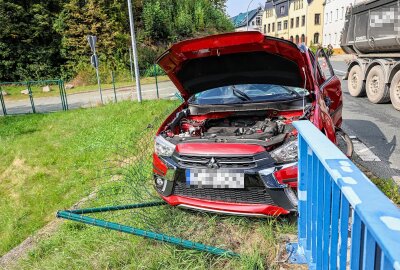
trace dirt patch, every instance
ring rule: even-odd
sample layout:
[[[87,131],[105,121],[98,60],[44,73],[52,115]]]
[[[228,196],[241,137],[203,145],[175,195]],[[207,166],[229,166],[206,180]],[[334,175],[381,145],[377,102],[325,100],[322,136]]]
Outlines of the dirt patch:
[[[23,186],[27,179],[40,171],[39,167],[34,167],[26,164],[25,159],[15,158],[11,164],[0,174],[0,181],[5,188],[7,189],[8,193],[10,199],[15,201],[15,203],[19,203],[20,194],[15,190],[19,190]]]

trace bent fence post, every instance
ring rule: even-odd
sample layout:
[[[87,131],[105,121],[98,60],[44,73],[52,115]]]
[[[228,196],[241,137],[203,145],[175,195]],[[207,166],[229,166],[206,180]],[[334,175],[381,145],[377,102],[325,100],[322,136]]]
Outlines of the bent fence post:
[[[329,140],[309,121],[299,121],[294,124],[299,133],[299,177],[298,192],[299,202],[298,243],[288,244],[287,248],[291,255],[289,262],[293,263],[306,262],[310,269],[391,269],[400,270],[400,211],[359,169]]]
[[[168,235],[121,224],[103,220],[83,215],[86,214],[114,211],[118,211],[130,209],[135,209],[160,206],[167,204],[163,201],[156,201],[154,202],[147,202],[136,204],[113,206],[92,208],[58,211],[56,217],[71,220],[77,222],[112,230],[143,237],[187,248],[210,253],[218,256],[235,257],[239,257],[239,254],[232,252],[232,251],[210,246],[176,237]]]

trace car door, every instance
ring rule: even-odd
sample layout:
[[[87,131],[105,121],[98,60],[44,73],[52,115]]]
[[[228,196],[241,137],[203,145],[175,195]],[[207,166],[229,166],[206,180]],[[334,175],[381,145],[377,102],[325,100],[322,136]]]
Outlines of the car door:
[[[330,116],[335,127],[340,127],[342,123],[342,106],[343,108],[342,96],[341,83],[339,78],[335,74],[329,59],[323,49],[319,49],[316,53],[315,57],[314,72],[314,76],[317,80],[319,87],[320,92],[327,108]]]

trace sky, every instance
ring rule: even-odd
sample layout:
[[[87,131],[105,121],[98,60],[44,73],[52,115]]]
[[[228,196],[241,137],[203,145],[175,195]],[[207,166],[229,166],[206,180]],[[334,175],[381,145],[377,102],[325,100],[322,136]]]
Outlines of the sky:
[[[237,15],[242,12],[246,12],[247,10],[248,5],[251,0],[228,0],[226,4],[227,8],[226,10],[229,16],[232,17]],[[253,1],[250,6],[249,10],[251,10],[256,8],[260,5],[259,4],[265,3],[265,1],[255,0],[253,0]]]

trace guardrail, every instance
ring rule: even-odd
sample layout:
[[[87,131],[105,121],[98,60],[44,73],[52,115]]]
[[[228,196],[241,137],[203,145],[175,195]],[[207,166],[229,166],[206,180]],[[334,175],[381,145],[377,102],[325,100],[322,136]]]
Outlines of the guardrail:
[[[310,269],[391,269],[400,270],[400,211],[359,169],[331,142],[309,121],[299,121],[294,124],[299,133],[299,173],[298,194],[299,200],[298,243],[288,244],[287,248],[292,254],[288,260],[292,263],[306,262]]]

